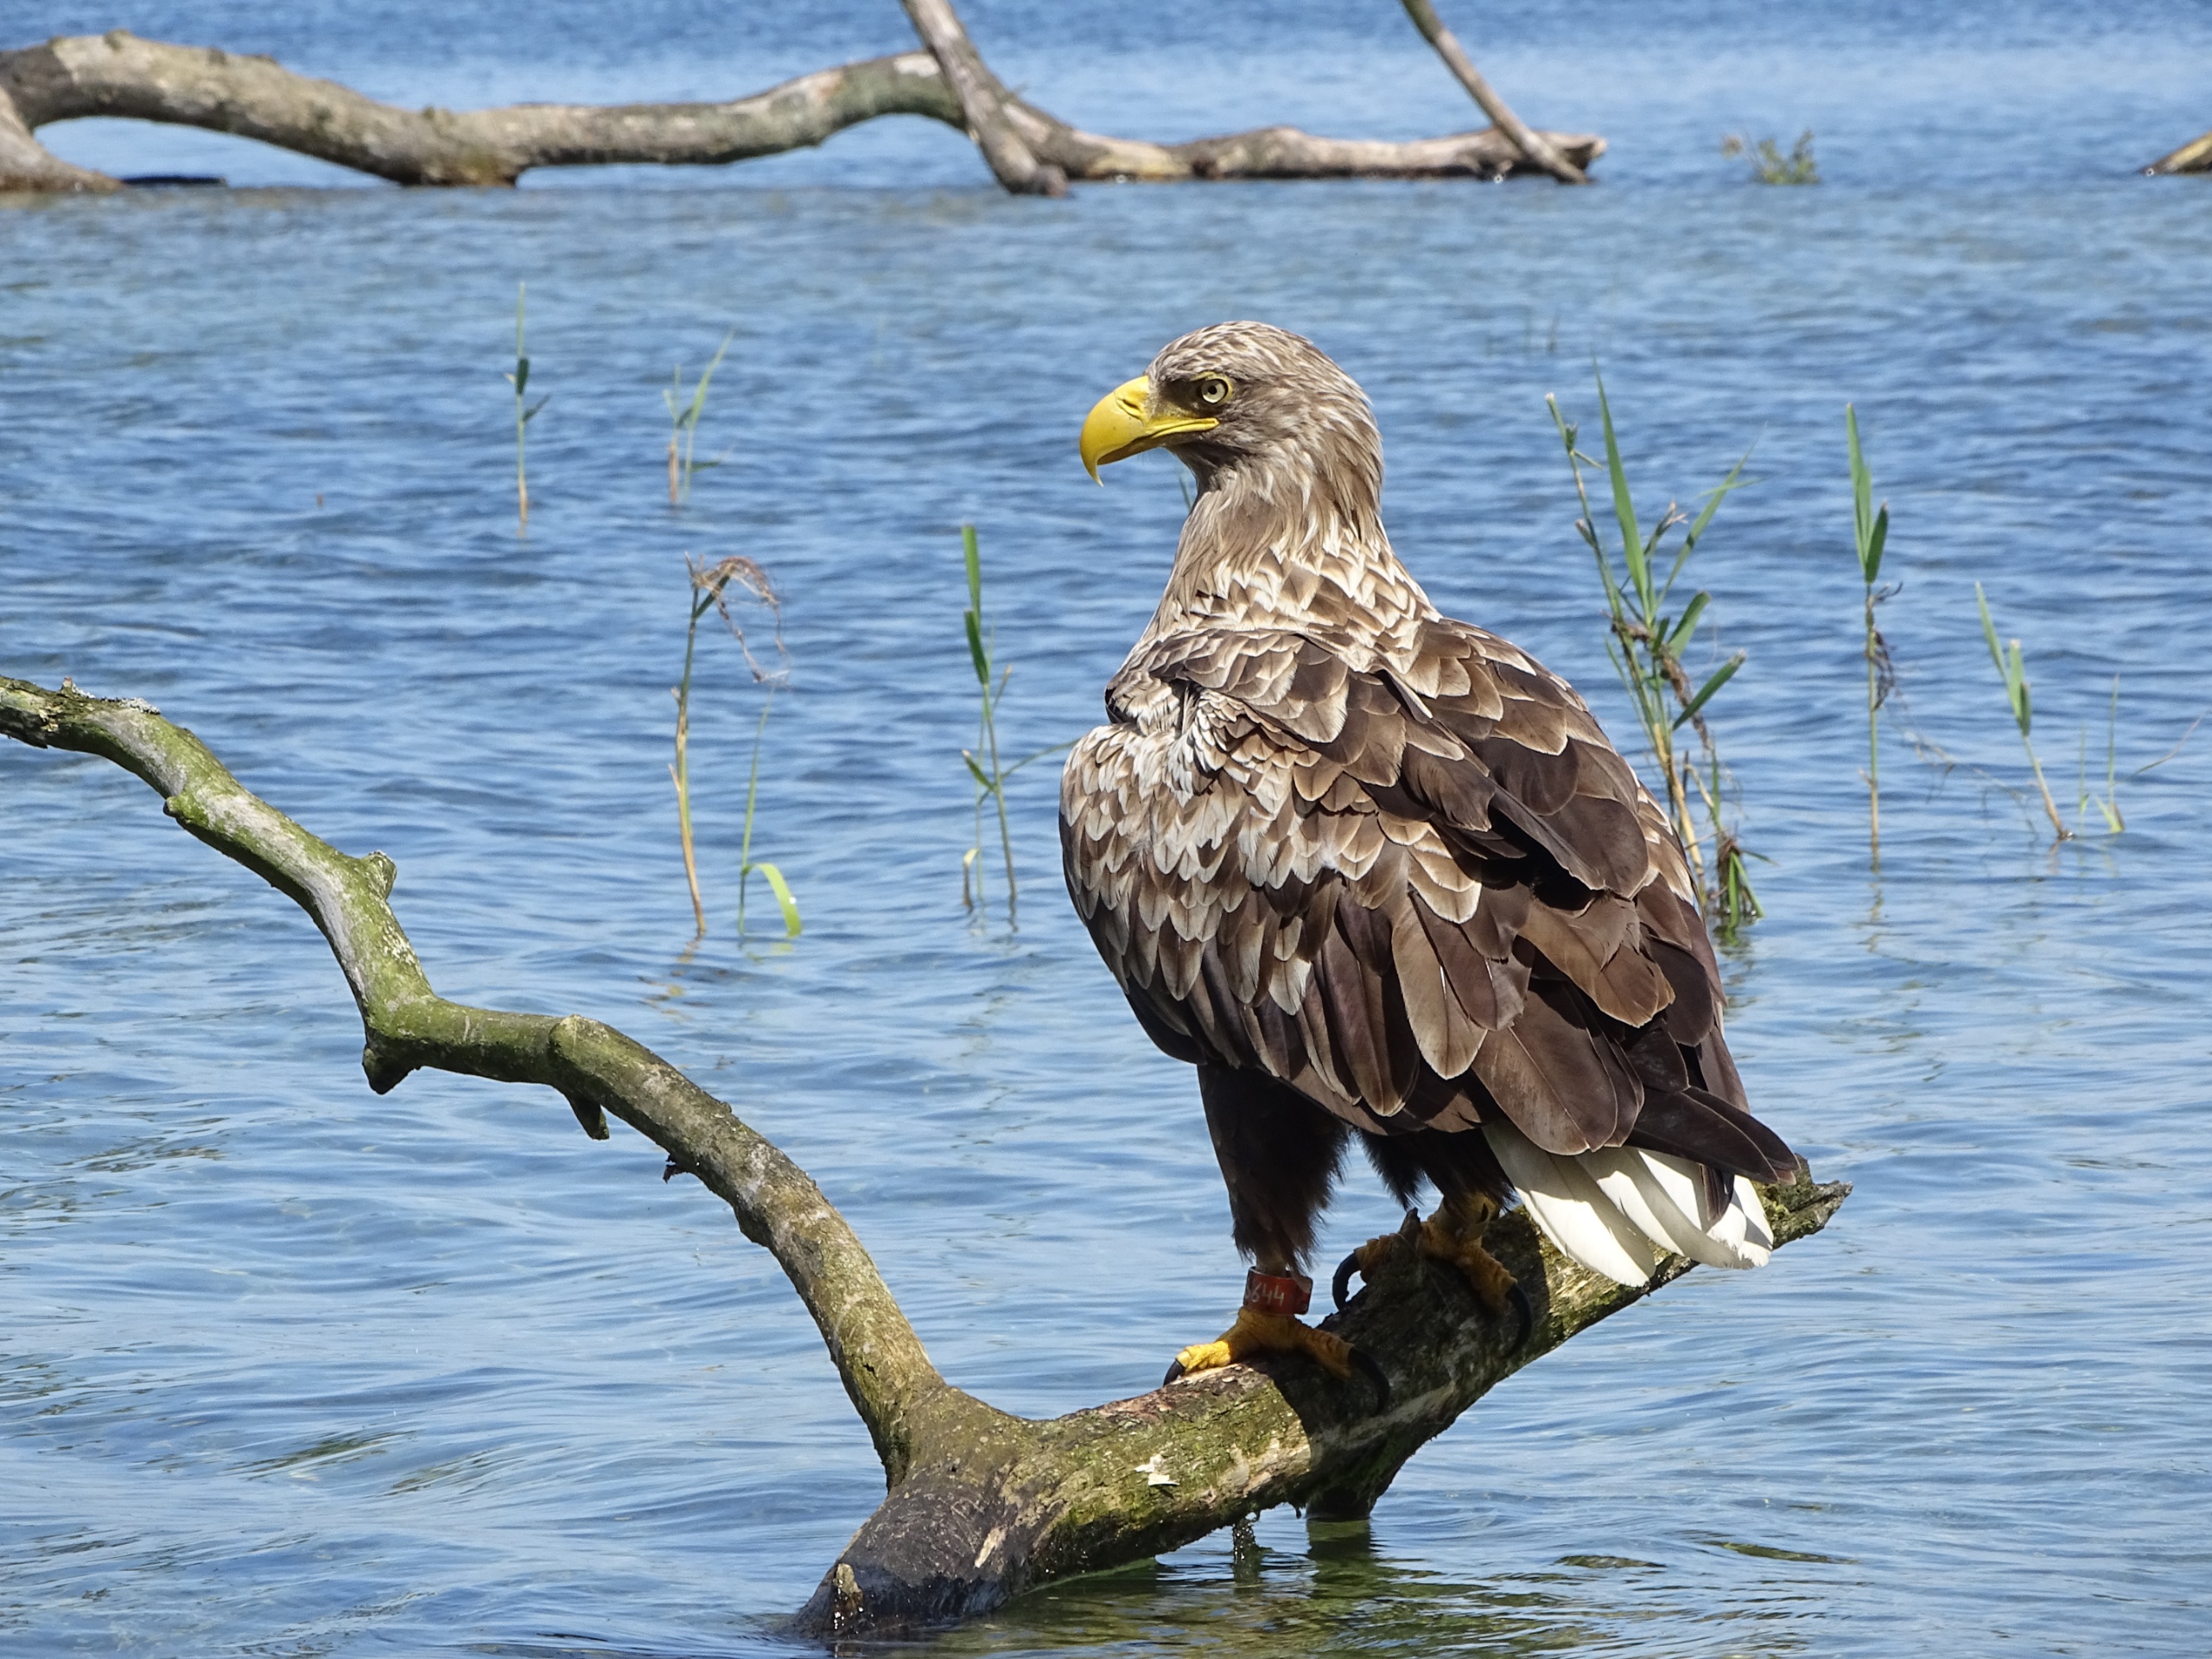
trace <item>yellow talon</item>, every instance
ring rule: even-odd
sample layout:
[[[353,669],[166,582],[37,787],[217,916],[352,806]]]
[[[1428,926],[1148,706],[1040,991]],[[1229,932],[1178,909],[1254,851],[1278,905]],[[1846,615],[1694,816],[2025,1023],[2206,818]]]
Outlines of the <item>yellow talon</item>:
[[[1175,1363],[1180,1375],[1186,1375],[1225,1366],[1232,1363],[1236,1357],[1229,1342],[1224,1338],[1190,1345],[1179,1351]]]
[[[1468,1200],[1463,1207],[1445,1205],[1422,1224],[1417,1243],[1422,1256],[1457,1267],[1485,1309],[1494,1318],[1503,1314],[1515,1283],[1511,1274],[1482,1243],[1483,1231],[1497,1208],[1486,1199]]]
[[[1350,1345],[1332,1333],[1307,1326],[1290,1314],[1265,1313],[1248,1307],[1241,1309],[1232,1327],[1216,1340],[1186,1346],[1177,1357],[1177,1374],[1183,1375],[1218,1368],[1258,1356],[1278,1353],[1305,1354],[1339,1379],[1351,1376],[1353,1364]]]
[[[1482,1242],[1484,1229],[1498,1211],[1493,1200],[1469,1193],[1445,1201],[1427,1220],[1401,1232],[1379,1236],[1357,1247],[1338,1270],[1337,1294],[1341,1306],[1349,1275],[1355,1270],[1369,1279],[1397,1251],[1409,1230],[1420,1255],[1457,1268],[1490,1316],[1503,1314],[1517,1287],[1510,1272],[1485,1249]]]

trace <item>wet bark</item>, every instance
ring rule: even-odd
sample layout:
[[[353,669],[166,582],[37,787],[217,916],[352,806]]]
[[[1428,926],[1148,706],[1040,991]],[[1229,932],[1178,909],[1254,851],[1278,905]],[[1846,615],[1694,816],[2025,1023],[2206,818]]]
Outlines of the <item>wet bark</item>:
[[[533,168],[615,164],[721,164],[819,144],[849,126],[888,115],[922,116],[974,134],[1002,183],[1047,190],[1058,180],[1166,181],[1243,179],[1501,177],[1531,166],[1513,140],[1496,129],[1401,143],[1325,138],[1280,126],[1172,145],[1088,134],[1013,96],[982,64],[944,0],[912,0],[909,9],[935,19],[935,35],[966,78],[964,93],[948,82],[935,48],[825,68],[733,102],[610,105],[522,105],[470,111],[398,109],[332,81],[299,75],[265,58],[143,40],[120,30],[0,52],[0,191],[110,191],[120,181],[60,161],[36,142],[35,130],[55,121],[119,116],[247,137],[407,186],[508,186]],[[1580,168],[1605,148],[1596,136],[1547,134],[1544,140]]]
[[[612,1115],[645,1135],[731,1207],[745,1236],[771,1250],[812,1315],[885,1468],[887,1496],[826,1573],[799,1623],[820,1635],[888,1634],[988,1611],[1027,1587],[1157,1554],[1281,1503],[1335,1516],[1364,1515],[1408,1458],[1504,1376],[1690,1269],[1670,1257],[1647,1287],[1628,1290],[1561,1258],[1518,1212],[1493,1224],[1486,1241],[1529,1294],[1535,1319],[1529,1337],[1484,1316],[1461,1278],[1402,1250],[1331,1324],[1382,1366],[1391,1391],[1383,1408],[1367,1379],[1335,1380],[1301,1359],[1230,1367],[1044,1422],[1000,1412],[942,1379],[856,1235],[802,1169],[674,1067],[615,1029],[594,1020],[468,1007],[437,997],[389,905],[397,870],[381,852],[353,857],[326,843],[249,792],[198,739],[147,705],[0,677],[0,734],[29,745],[101,755],[136,774],[162,795],[165,812],[204,842],[257,873],[314,918],[352,987],[365,1028],[364,1069],[372,1089],[386,1093],[419,1067],[553,1087],[565,1096],[586,1133],[603,1140]],[[1814,1183],[1802,1169],[1796,1184],[1763,1191],[1778,1245],[1823,1227],[1850,1189]]]

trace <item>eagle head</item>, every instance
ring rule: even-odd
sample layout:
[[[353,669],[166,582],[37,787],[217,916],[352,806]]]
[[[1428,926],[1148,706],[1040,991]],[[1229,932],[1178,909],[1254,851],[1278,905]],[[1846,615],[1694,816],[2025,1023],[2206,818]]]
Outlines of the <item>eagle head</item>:
[[[1145,373],[1114,389],[1092,409],[1081,430],[1078,453],[1095,480],[1101,467],[1154,448],[1167,447],[1206,484],[1221,472],[1287,469],[1339,480],[1353,493],[1379,497],[1381,474],[1380,440],[1369,402],[1357,384],[1308,340],[1286,330],[1255,321],[1229,321],[1198,329],[1163,346]]]

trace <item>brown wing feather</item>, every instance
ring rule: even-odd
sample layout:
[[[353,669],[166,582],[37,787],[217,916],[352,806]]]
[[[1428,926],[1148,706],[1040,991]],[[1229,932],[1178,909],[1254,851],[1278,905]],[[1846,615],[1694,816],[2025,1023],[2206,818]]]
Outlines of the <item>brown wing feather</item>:
[[[1719,969],[1697,912],[1688,869],[1663,817],[1573,690],[1503,641],[1460,624],[1422,623],[1411,653],[1382,664],[1370,647],[1322,630],[1205,629],[1149,639],[1109,687],[1112,721],[1077,744],[1063,778],[1063,861],[1077,909],[1154,1041],[1176,1057],[1262,1070],[1362,1128],[1461,1128],[1501,1115],[1550,1152],[1645,1143],[1737,1169],[1788,1151],[1749,1115],[1720,1032]]]
[[[1540,984],[1513,1025],[1485,1040],[1475,1061],[1475,1071],[1507,1118],[1539,1146],[1555,1153],[1572,1154],[1620,1143],[1634,1125],[1643,1092],[1618,1043],[1591,1019],[1587,1002],[1567,982],[1556,979]]]

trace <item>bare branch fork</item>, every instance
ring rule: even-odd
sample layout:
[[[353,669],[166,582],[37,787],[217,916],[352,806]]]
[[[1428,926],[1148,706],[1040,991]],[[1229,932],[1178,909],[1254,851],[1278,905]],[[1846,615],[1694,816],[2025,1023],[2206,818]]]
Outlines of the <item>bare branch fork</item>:
[[[1408,1458],[1504,1376],[1643,1295],[1568,1263],[1517,1212],[1492,1225],[1486,1240],[1531,1297],[1534,1332],[1518,1351],[1507,1351],[1508,1328],[1484,1319],[1460,1277],[1402,1250],[1332,1325],[1378,1361],[1390,1381],[1391,1405],[1379,1414],[1366,1381],[1337,1382],[1300,1359],[1213,1370],[1142,1395],[1039,1422],[1005,1414],[944,1381],[852,1229],[802,1169],[713,1096],[641,1045],[600,1021],[467,1007],[437,996],[388,904],[397,870],[381,852],[354,858],[328,845],[247,791],[195,736],[138,699],[108,700],[0,677],[0,734],[28,745],[101,755],[149,783],[186,830],[264,878],[316,921],[352,988],[365,1027],[363,1065],[372,1089],[384,1094],[421,1067],[556,1089],[594,1140],[608,1137],[607,1114],[636,1128],[731,1207],[746,1236],[772,1252],[814,1319],[884,1466],[887,1495],[824,1576],[799,1621],[820,1634],[887,1633],[990,1611],[1024,1588],[1154,1555],[1281,1503],[1332,1516],[1364,1516]],[[1850,1189],[1814,1183],[1802,1168],[1797,1183],[1763,1192],[1780,1244],[1823,1227]],[[1678,1278],[1690,1264],[1670,1257],[1653,1286]]]
[[[1441,57],[1455,78],[1526,161],[1565,184],[1580,185],[1591,182],[1584,170],[1565,155],[1549,136],[1537,133],[1526,126],[1479,73],[1452,32],[1444,25],[1429,0],[1402,0],[1407,12],[1419,31]]]
[[[1065,194],[1067,181],[1064,169],[1041,158],[1008,115],[1012,96],[988,70],[969,38],[948,0],[901,0],[906,14],[938,66],[940,77],[957,102],[969,131],[1000,184],[1011,193],[1056,196]]]
[[[901,0],[925,50],[844,64],[729,102],[594,106],[535,104],[464,112],[400,110],[329,81],[294,73],[267,58],[143,40],[118,30],[0,52],[0,190],[111,192],[121,181],[62,161],[37,143],[36,130],[54,121],[116,116],[198,127],[250,137],[405,185],[505,186],[533,168],[623,163],[721,164],[820,144],[847,126],[902,113],[939,120],[971,136],[1001,185],[1019,194],[1061,194],[1070,181],[1496,177],[1537,169],[1574,182],[1606,146],[1597,136],[1530,132],[1491,92],[1424,0],[1407,0],[1408,8],[1497,125],[1489,130],[1400,143],[1322,138],[1282,125],[1170,145],[1086,133],[1014,96],[987,67],[948,0]]]

